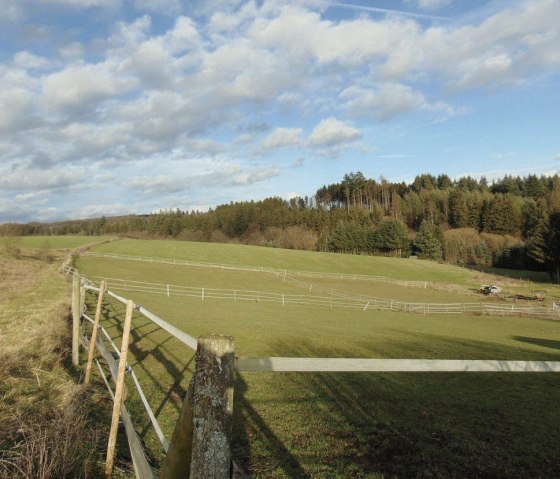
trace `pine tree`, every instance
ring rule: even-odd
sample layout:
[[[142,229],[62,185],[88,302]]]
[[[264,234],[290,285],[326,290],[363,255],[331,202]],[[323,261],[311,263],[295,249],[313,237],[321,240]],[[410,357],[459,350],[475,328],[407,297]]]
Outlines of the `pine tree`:
[[[406,227],[401,221],[395,220],[385,220],[380,222],[377,228],[371,236],[370,234],[370,249],[390,253],[391,253],[399,257],[408,255],[410,248],[410,241]]]
[[[468,226],[468,210],[464,192],[459,189],[455,189],[450,192],[448,200],[448,212],[449,216],[448,221],[450,226],[454,228],[460,228]]]
[[[549,272],[553,281],[560,283],[560,210],[556,210],[549,215],[548,228],[546,239],[546,260]]]
[[[434,260],[442,260],[442,246],[437,238],[433,229],[425,219],[421,224],[414,244],[416,250],[419,258]]]

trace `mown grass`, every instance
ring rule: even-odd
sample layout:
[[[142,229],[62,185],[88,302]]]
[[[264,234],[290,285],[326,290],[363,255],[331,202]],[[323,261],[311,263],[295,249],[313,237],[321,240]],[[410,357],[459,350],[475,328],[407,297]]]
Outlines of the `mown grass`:
[[[106,443],[108,416],[111,407],[106,394],[99,394],[95,388],[86,388],[78,384],[76,373],[68,365],[69,348],[70,344],[68,322],[68,283],[58,272],[63,256],[55,253],[47,258],[35,252],[24,249],[15,252],[15,256],[0,255],[0,478],[38,478],[45,479],[102,477],[102,452]]]
[[[30,236],[18,237],[17,242],[18,245],[23,248],[34,249],[40,248],[59,249],[73,249],[81,247],[105,242],[114,239],[114,237],[108,236],[67,236]]]
[[[382,374],[378,373],[239,373],[235,385],[235,458],[255,478],[505,477],[560,477],[560,442],[559,421],[560,379],[557,374],[473,373]],[[124,291],[120,292],[192,335],[215,333],[234,335],[237,356],[263,356],[560,360],[560,323],[528,318],[500,318],[484,316],[431,316],[273,304],[196,299]],[[399,267],[401,260],[326,255],[329,265],[322,262],[323,255],[228,245],[204,245],[169,242],[120,242],[98,247],[120,253],[300,269],[389,275],[391,260]],[[193,352],[139,315],[134,316],[130,358],[166,434],[170,437],[193,367]],[[288,292],[291,287],[274,278],[257,274],[106,260],[83,257],[77,264],[84,275],[114,276],[145,281],[214,287],[269,289]],[[156,467],[164,456],[135,395],[132,391],[128,403]],[[109,300],[104,305],[104,323],[111,335],[118,339],[124,306]],[[460,275],[464,285],[469,285],[468,270],[439,275],[440,279]],[[383,274],[369,269],[387,261]],[[418,280],[415,268],[401,279]],[[444,266],[410,261],[424,268]],[[361,264],[361,271],[351,271],[354,263]]]
[[[152,257],[184,259],[195,261],[231,264],[245,266],[260,266],[280,269],[358,274],[386,276],[390,278],[407,280],[413,278],[417,281],[430,281],[465,285],[476,284],[476,274],[466,269],[420,260],[314,252],[230,244],[221,244],[169,241],[132,240],[127,239],[98,247],[96,251]]]
[[[546,305],[560,299],[560,286],[547,283],[535,283],[529,280],[533,276],[540,281],[543,276],[510,270],[510,277],[505,276],[501,270],[496,270],[496,274],[490,274],[492,270],[483,271],[416,259],[311,252],[229,244],[196,243],[192,242],[136,240],[127,239],[99,246],[94,250],[101,252],[160,258],[185,260],[244,266],[255,266],[291,270],[379,276],[400,280],[410,280],[428,282],[435,288],[444,288],[449,292],[468,294],[477,293],[482,284],[496,284],[501,286],[504,291],[503,297],[511,299],[518,295],[532,297],[535,290],[546,290]]]

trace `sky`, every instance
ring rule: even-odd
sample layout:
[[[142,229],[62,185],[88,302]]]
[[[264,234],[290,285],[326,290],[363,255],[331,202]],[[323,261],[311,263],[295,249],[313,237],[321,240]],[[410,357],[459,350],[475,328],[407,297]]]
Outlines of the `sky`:
[[[344,0],[273,0],[253,1],[215,0],[0,0],[0,222],[50,221],[154,212],[161,209],[206,210],[225,203],[276,197],[311,196],[324,185],[339,182],[346,173],[361,171],[368,178],[410,182],[419,174],[499,178],[505,175],[554,174],[560,173],[560,0]]]

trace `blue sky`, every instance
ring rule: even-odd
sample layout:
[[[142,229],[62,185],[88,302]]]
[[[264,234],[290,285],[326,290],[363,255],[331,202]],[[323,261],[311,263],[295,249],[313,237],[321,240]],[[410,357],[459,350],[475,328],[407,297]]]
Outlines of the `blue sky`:
[[[170,208],[204,210],[229,201],[312,195],[323,185],[340,181],[344,173],[362,171],[366,177],[410,182],[420,173],[497,178],[507,174],[552,174],[560,172],[560,8],[559,0],[350,0],[338,2],[319,0],[242,2],[231,0],[0,0],[0,215],[0,222],[46,221],[147,212]]]

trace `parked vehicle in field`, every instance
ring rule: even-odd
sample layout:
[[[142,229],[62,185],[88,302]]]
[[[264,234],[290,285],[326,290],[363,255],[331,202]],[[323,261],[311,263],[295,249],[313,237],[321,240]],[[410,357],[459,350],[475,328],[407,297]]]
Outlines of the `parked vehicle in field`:
[[[480,291],[481,293],[487,295],[500,293],[502,291],[500,287],[499,286],[491,285],[482,285]]]

